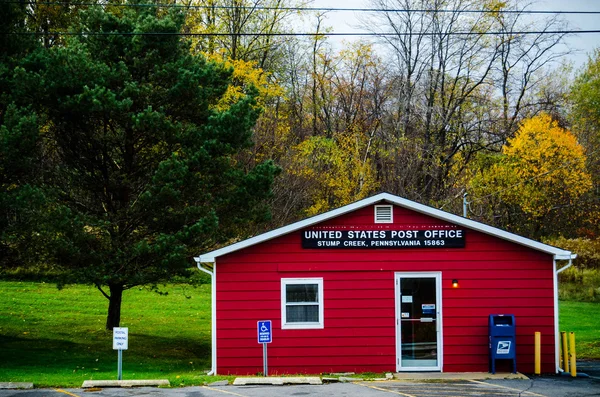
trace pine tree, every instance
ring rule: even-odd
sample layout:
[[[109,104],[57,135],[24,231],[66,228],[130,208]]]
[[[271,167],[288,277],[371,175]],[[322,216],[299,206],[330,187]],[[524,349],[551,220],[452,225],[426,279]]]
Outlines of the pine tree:
[[[244,232],[244,227],[269,216],[265,200],[269,195],[276,167],[268,161],[252,168],[236,162],[236,154],[250,145],[252,128],[261,110],[255,101],[256,91],[251,85],[228,106],[219,106],[232,81],[232,69],[192,54],[186,41],[178,35],[184,23],[185,15],[177,10],[165,12],[153,7],[134,7],[114,10],[100,7],[92,7],[80,13],[73,35],[64,40],[66,44],[45,49],[43,55],[30,56],[24,64],[14,89],[38,103],[45,120],[42,130],[43,171],[38,185],[43,186],[46,202],[38,218],[39,251],[63,274],[60,284],[85,283],[95,285],[109,301],[106,329],[119,325],[123,291],[139,285],[154,286],[190,272],[193,255]]]

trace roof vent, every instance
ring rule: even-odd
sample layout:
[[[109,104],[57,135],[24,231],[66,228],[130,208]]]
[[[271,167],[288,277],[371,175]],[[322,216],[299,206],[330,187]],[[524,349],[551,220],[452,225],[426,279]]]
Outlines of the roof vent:
[[[393,214],[392,205],[376,205],[375,208],[375,223],[393,223]]]

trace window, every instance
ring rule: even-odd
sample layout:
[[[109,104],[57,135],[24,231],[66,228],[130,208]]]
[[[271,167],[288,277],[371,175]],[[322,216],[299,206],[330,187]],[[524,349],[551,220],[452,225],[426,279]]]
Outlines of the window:
[[[393,223],[393,207],[390,205],[376,205],[375,208],[375,223]]]
[[[323,313],[323,278],[290,278],[281,280],[282,329],[307,329],[324,328]]]

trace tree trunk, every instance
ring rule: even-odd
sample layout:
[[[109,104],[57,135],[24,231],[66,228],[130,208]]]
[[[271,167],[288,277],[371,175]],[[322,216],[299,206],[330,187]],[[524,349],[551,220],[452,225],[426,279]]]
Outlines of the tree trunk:
[[[109,287],[110,292],[108,314],[107,316],[106,327],[107,330],[113,330],[114,327],[119,327],[120,323],[121,307],[123,290],[124,290],[122,285],[115,285],[111,284]]]

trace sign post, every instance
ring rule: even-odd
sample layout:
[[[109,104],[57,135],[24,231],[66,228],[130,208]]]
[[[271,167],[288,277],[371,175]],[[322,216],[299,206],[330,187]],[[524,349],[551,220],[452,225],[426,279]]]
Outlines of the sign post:
[[[118,350],[118,380],[122,380],[122,351],[128,349],[128,328],[122,328],[114,327],[113,330],[113,350]]]
[[[265,377],[268,376],[267,350],[267,344],[272,342],[272,324],[271,320],[266,320],[257,322],[257,327],[258,343],[262,343],[263,347],[263,373]]]

